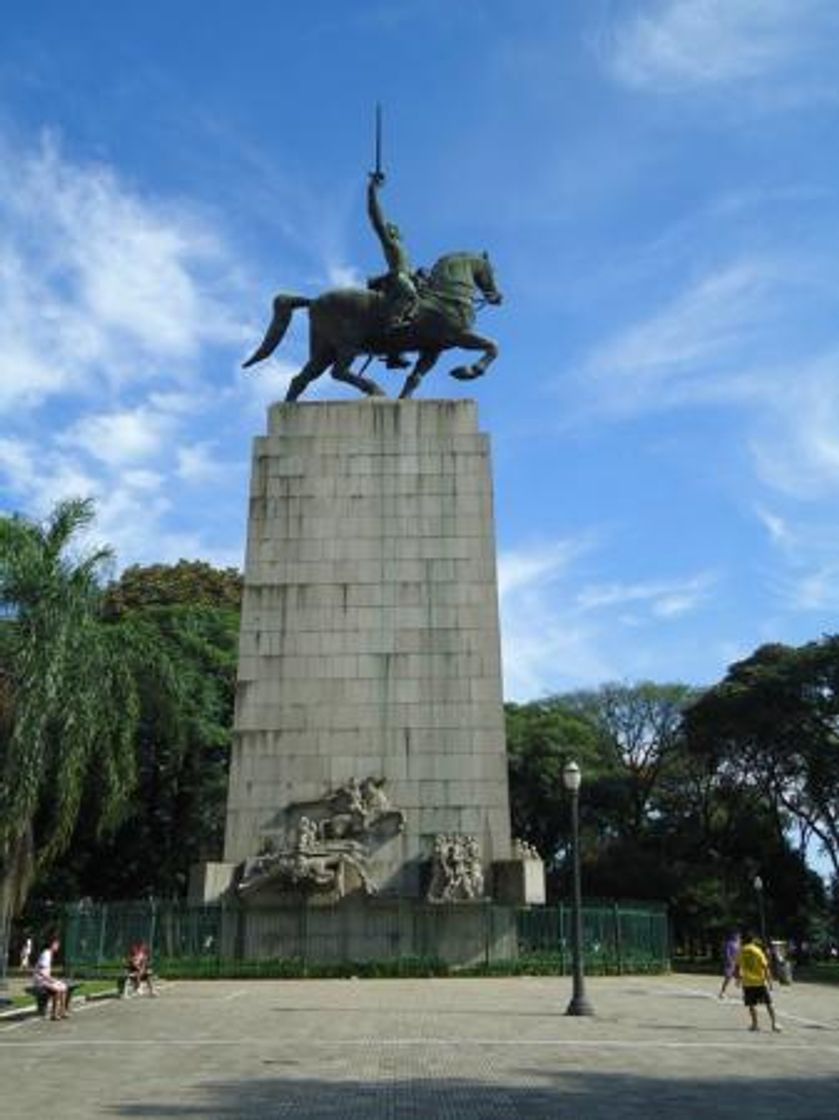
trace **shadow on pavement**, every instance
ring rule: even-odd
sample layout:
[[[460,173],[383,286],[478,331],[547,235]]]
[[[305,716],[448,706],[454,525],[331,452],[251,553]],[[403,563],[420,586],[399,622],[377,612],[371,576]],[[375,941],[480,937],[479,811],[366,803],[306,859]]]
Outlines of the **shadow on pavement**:
[[[267,1077],[244,1082],[208,1082],[196,1090],[205,1096],[190,1104],[135,1103],[118,1106],[110,1114],[121,1117],[146,1118],[204,1118],[208,1120],[273,1120],[289,1116],[309,1120],[516,1120],[648,1120],[705,1120],[823,1120],[836,1114],[839,1076],[792,1079],[670,1079],[611,1073],[558,1072],[546,1080],[544,1070],[519,1070],[515,1077],[534,1080],[534,1085],[489,1084],[479,1081],[433,1078],[385,1080],[378,1082]]]

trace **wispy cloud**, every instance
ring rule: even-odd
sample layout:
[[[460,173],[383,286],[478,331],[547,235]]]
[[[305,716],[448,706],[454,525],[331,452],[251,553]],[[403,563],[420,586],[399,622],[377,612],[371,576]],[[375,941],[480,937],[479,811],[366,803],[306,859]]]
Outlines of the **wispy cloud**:
[[[627,415],[699,401],[752,398],[758,382],[744,361],[754,361],[754,342],[765,343],[767,319],[779,296],[779,270],[772,261],[752,258],[735,261],[701,277],[664,307],[595,348],[585,363],[582,375],[597,395],[598,407],[609,413]]]
[[[806,501],[838,492],[839,480],[839,349],[821,350],[827,332],[809,332],[807,323],[835,313],[835,287],[839,277],[837,266],[805,251],[796,256],[790,252],[742,257],[703,274],[663,305],[594,347],[582,361],[575,379],[577,409],[584,419],[621,420],[663,411],[705,405],[725,406],[739,411],[740,438],[759,484]]]
[[[90,544],[106,544],[114,549],[119,563],[173,562],[183,557],[204,559],[224,565],[241,565],[241,550],[237,548],[213,548],[199,533],[170,527],[173,500],[170,494],[170,477],[162,471],[140,468],[126,468],[119,462],[105,466],[100,462],[83,460],[73,449],[18,439],[1,438],[0,443],[0,491],[8,496],[6,512],[25,510],[30,517],[45,518],[57,501],[72,497],[90,497],[96,501],[97,518],[88,535]]]
[[[612,31],[609,65],[615,78],[637,89],[668,92],[684,89],[728,87],[733,83],[754,83],[784,75],[795,88],[787,91],[797,100],[824,95],[825,88],[813,63],[821,61],[824,76],[831,73],[826,64],[832,53],[827,43],[839,30],[836,6],[829,0],[697,0],[659,0],[619,22]],[[805,68],[797,73],[796,64]]]
[[[808,501],[839,491],[839,349],[809,361],[801,360],[791,367],[777,392],[765,399],[765,407],[758,419],[749,443],[758,476],[767,485],[788,495]]]
[[[701,608],[710,597],[717,578],[708,572],[678,578],[630,583],[589,583],[578,562],[592,555],[599,545],[600,533],[589,533],[578,537],[500,554],[499,577],[506,696],[511,699],[528,698],[570,688],[592,686],[607,679],[626,675],[624,640],[631,642],[639,676],[647,672],[652,659],[639,638],[639,630],[653,621],[668,623]]]
[[[643,605],[655,616],[661,618],[675,617],[692,611],[708,598],[716,580],[712,573],[701,573],[684,579],[630,583],[616,583],[586,586],[576,595],[576,604],[583,612],[598,609],[623,607],[632,604]]]
[[[92,496],[97,502],[96,539],[113,545],[122,563],[200,555],[232,562],[230,549],[215,550],[202,532],[180,527],[200,523],[178,504],[178,486],[213,488],[213,511],[223,498],[208,443],[195,435],[196,421],[209,419],[227,394],[241,394],[228,354],[245,349],[244,283],[232,249],[208,214],[186,200],[163,199],[142,192],[107,165],[74,162],[50,134],[29,148],[0,135],[0,412],[4,419],[0,450],[1,507],[41,518],[63,497]],[[233,486],[244,472],[243,463],[235,463]]]
[[[536,586],[543,587],[555,582],[566,574],[574,560],[591,547],[591,537],[584,537],[539,545],[526,549],[503,552],[499,557],[498,568],[499,593],[503,597],[519,592],[526,592]]]
[[[159,458],[174,432],[175,422],[171,415],[144,405],[137,408],[120,410],[109,413],[92,413],[81,418],[57,439],[58,445],[78,449],[95,459],[112,466],[126,465]]]
[[[820,507],[803,513],[800,504],[786,502],[790,512],[781,513],[762,504],[755,508],[755,516],[765,529],[774,553],[767,582],[778,610],[790,614],[835,612],[839,607],[839,530],[834,518],[825,518]]]
[[[238,275],[223,242],[198,215],[188,207],[141,196],[106,166],[75,164],[64,157],[56,140],[47,134],[36,149],[13,148],[8,140],[0,141],[0,351],[0,409],[36,407],[56,394],[91,393],[102,387],[185,377],[204,347],[239,341],[243,329],[227,309],[230,301],[219,288],[219,278]]]

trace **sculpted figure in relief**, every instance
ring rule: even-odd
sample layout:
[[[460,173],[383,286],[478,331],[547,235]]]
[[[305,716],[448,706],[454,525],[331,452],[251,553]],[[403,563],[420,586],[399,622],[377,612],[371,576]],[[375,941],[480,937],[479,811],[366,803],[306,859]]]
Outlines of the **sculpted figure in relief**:
[[[485,884],[479,844],[475,836],[456,834],[437,834],[433,846],[431,879],[427,896],[429,901],[441,902],[471,900],[483,897]]]

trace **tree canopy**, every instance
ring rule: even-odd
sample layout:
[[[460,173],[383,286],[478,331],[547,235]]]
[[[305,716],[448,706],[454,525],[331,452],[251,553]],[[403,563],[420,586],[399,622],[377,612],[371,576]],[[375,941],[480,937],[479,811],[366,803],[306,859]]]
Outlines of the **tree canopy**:
[[[680,939],[700,938],[757,918],[753,876],[760,871],[766,883],[770,918],[781,918],[784,930],[801,935],[824,908],[824,893],[820,878],[807,868],[803,853],[790,843],[789,816],[768,787],[740,781],[715,759],[710,763],[689,737],[705,697],[686,685],[645,683],[607,684],[596,690],[565,694],[531,704],[507,706],[512,810],[516,832],[535,843],[549,864],[551,894],[562,896],[569,890],[567,797],[562,788],[561,769],[574,756],[584,771],[579,803],[585,891],[590,896],[667,900]]]
[[[19,517],[0,518],[0,883],[6,908],[20,906],[37,874],[39,892],[68,896],[90,893],[103,897],[182,892],[190,862],[217,853],[223,821],[232,714],[241,576],[232,570],[218,571],[201,561],[128,568],[118,581],[104,584],[113,557],[107,548],[84,552],[78,543],[95,516],[91,501],[60,502],[44,525]]]
[[[761,646],[751,657],[732,665],[723,681],[706,692],[687,712],[686,729],[692,752],[716,774],[719,781],[753,792],[774,807],[781,832],[791,823],[798,827],[799,849],[803,854],[813,837],[832,866],[834,875],[839,878],[839,637],[833,636],[795,648],[778,644]]]
[[[238,624],[238,574],[213,569],[206,564],[181,560],[176,566],[129,567],[106,591],[108,617],[142,637],[152,656],[135,669],[139,716],[134,738],[134,755],[137,777],[118,826],[103,837],[83,819],[77,828],[71,856],[39,883],[40,894],[126,899],[150,894],[172,898],[185,893],[190,865],[203,859],[218,858],[222,846],[234,697]]]
[[[18,517],[0,517],[0,662],[3,674],[3,716],[0,722],[0,878],[4,908],[20,904],[37,866],[43,867],[65,849],[71,837],[86,790],[95,788],[98,821],[103,825],[114,823],[137,774],[133,740],[139,717],[139,693],[133,671],[136,646],[124,628],[106,624],[102,618],[101,579],[111,554],[105,548],[74,555],[74,546],[94,516],[92,502],[71,500],[60,503],[44,525]]]

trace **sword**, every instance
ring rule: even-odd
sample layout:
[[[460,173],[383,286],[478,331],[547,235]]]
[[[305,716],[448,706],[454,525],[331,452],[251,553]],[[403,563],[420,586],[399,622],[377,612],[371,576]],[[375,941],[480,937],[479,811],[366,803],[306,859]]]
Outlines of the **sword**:
[[[378,183],[383,183],[385,178],[382,168],[382,113],[381,104],[377,102],[375,110],[375,169],[373,173],[374,180]]]

